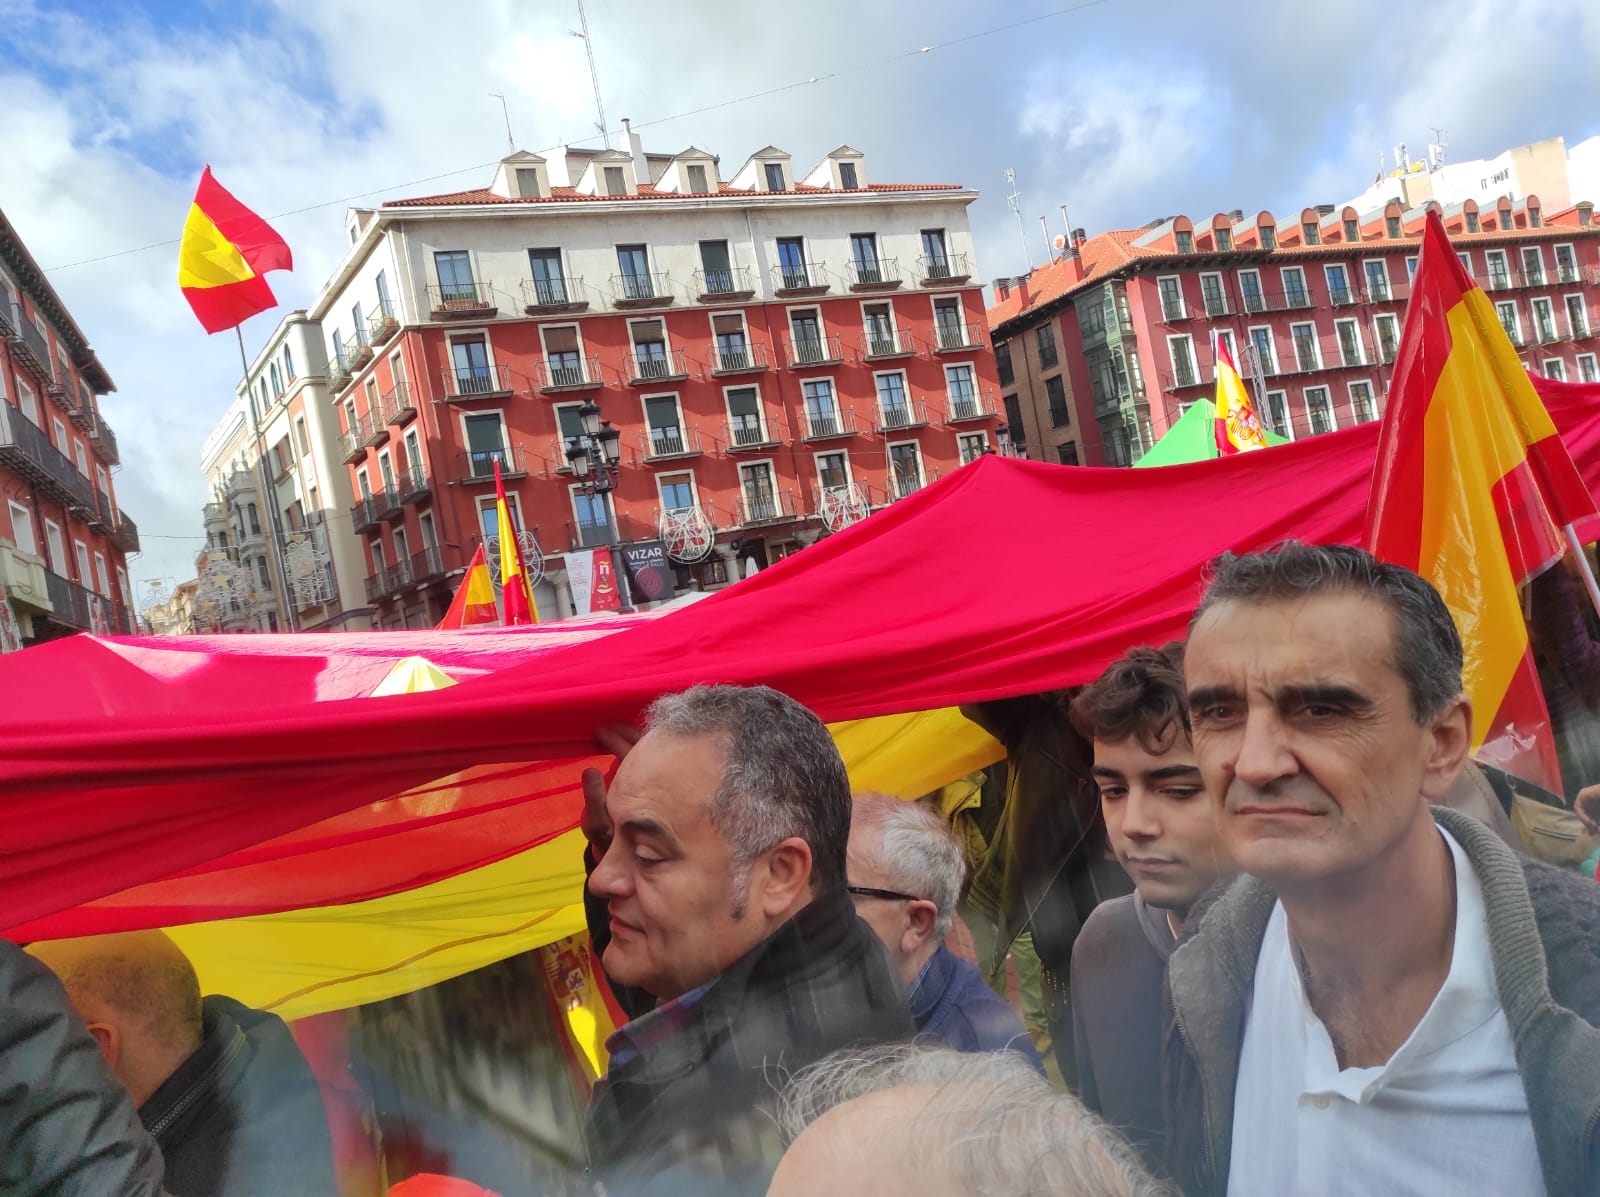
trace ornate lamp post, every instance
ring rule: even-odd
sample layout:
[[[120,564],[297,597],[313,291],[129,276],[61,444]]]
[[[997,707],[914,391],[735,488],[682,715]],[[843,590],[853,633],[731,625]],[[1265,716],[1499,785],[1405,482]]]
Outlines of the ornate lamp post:
[[[565,441],[565,453],[584,494],[600,497],[606,520],[606,547],[610,557],[623,613],[634,611],[618,550],[619,538],[608,495],[617,488],[620,456],[620,432],[601,416],[601,409],[593,399],[587,399],[578,410],[582,433]]]

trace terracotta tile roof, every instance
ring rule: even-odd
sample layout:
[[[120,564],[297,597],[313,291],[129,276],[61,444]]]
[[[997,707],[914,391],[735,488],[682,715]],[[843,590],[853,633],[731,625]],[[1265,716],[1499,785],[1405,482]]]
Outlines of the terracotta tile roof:
[[[747,197],[769,194],[761,191],[731,188],[726,182],[720,182],[718,193],[673,192],[659,191],[647,184],[639,186],[636,194],[617,196],[583,194],[570,187],[553,187],[549,196],[522,198],[509,198],[497,195],[486,188],[468,190],[431,196],[385,201],[384,208],[492,204],[543,204],[573,202],[600,202],[655,199],[701,199],[730,196]],[[798,185],[789,194],[862,194],[961,190],[961,184],[875,183],[854,190]]]

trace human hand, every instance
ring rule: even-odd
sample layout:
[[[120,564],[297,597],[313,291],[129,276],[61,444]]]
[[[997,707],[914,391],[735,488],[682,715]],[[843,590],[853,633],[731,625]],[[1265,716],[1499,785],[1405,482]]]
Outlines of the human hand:
[[[607,786],[603,773],[597,768],[586,768],[582,775],[583,806],[580,818],[580,828],[589,844],[596,864],[602,858],[612,839],[612,826],[606,807]],[[643,736],[644,729],[634,724],[611,724],[598,727],[593,735],[597,745],[620,761]]]
[[[1588,831],[1593,834],[1600,834],[1600,783],[1583,787],[1576,796],[1574,803],[1575,813]]]

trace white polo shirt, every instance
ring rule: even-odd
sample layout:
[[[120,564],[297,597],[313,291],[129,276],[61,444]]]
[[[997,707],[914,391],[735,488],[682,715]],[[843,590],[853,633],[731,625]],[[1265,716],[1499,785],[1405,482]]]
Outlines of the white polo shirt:
[[[1228,1194],[1232,1197],[1354,1197],[1417,1195],[1421,1197],[1545,1197],[1546,1192],[1509,1026],[1499,1003],[1481,884],[1460,846],[1441,829],[1455,865],[1457,908],[1453,956],[1445,982],[1409,1038],[1382,1067],[1340,1069],[1330,1037],[1304,995],[1281,903],[1272,912],[1258,960],[1236,1083]]]

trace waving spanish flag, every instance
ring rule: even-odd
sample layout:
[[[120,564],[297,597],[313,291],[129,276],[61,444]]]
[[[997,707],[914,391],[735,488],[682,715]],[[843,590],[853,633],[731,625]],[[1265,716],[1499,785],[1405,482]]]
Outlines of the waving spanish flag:
[[[286,243],[263,219],[239,202],[214,179],[208,165],[203,173],[185,223],[179,250],[178,281],[185,297],[208,334],[234,328],[249,317],[278,303],[263,276],[270,270],[292,270],[292,255]]]
[[[479,544],[449,609],[438,627],[439,630],[450,630],[473,626],[498,624],[499,616],[483,544]]]
[[[495,470],[497,523],[501,569],[503,608],[502,623],[509,626],[538,623],[537,612],[521,551],[520,541],[510,516],[509,507],[500,473],[500,463],[497,458],[494,465]]]
[[[1485,759],[1557,792],[1562,790],[1543,696],[1535,671],[1516,587],[1563,557],[1563,526],[1572,525],[1586,542],[1600,533],[1600,515],[1486,296],[1466,274],[1437,215],[1430,213],[1401,339],[1368,506],[1367,545],[1378,557],[1413,569],[1431,581],[1443,596],[1461,632],[1465,649],[1465,687],[1474,709],[1473,751],[1485,748]]]
[[[1242,379],[1223,340],[1217,335],[1214,342],[1216,368],[1215,409],[1215,434],[1219,457],[1267,447],[1265,434]]]

